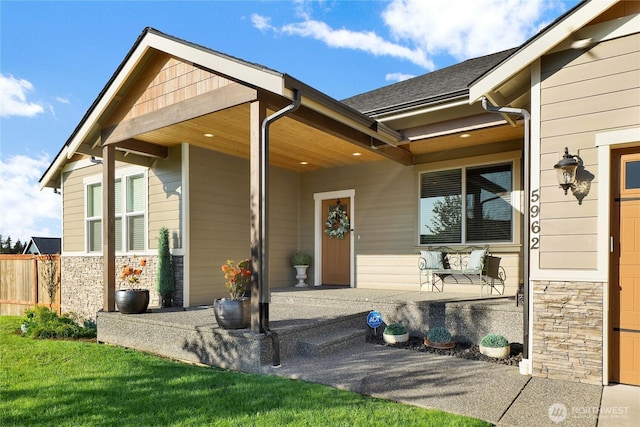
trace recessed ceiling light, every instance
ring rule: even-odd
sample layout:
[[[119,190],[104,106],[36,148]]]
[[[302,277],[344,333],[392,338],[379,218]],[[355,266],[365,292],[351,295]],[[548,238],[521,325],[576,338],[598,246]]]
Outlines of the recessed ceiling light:
[[[303,165],[308,165],[308,162],[304,161],[301,161],[300,164]]]
[[[470,137],[470,134],[468,133],[464,133],[460,135],[460,138],[466,138]]]
[[[351,154],[354,156],[360,156],[363,154],[359,152],[355,152]]]
[[[210,133],[206,133],[202,135],[205,137],[210,138],[214,137],[214,135]]]

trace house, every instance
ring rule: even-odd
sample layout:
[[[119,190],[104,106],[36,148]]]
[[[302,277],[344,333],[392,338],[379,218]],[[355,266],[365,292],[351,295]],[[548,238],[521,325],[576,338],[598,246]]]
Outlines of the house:
[[[61,238],[45,237],[31,237],[22,254],[34,254],[38,255],[43,254],[60,254],[61,250]]]
[[[150,261],[141,283],[152,288],[158,230],[163,226],[170,229],[178,289],[176,303],[186,307],[207,304],[226,293],[219,267],[228,259],[254,259],[252,331],[268,330],[269,289],[292,286],[295,281],[288,260],[297,249],[311,252],[310,285],[328,284],[367,288],[417,289],[417,252],[427,244],[488,245],[507,272],[506,294],[514,295],[522,282],[525,296],[524,360],[520,368],[523,374],[595,384],[614,382],[640,384],[640,300],[638,208],[640,147],[640,2],[603,0],[582,2],[518,48],[475,59],[339,102],[286,74],[146,28],[40,180],[42,187],[61,188],[63,201],[62,271],[63,309],[91,316],[101,309],[113,311],[117,267],[141,254]],[[566,148],[567,161],[576,163],[577,177],[561,189],[555,175]],[[333,212],[343,230],[340,240],[324,233],[328,214]]]

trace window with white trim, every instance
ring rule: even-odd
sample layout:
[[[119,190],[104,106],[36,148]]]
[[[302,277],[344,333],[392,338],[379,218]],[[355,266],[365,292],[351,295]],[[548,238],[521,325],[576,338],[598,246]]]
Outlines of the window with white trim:
[[[115,206],[115,227],[113,231],[115,236],[115,250],[121,252],[145,251],[146,226],[147,222],[146,215],[147,198],[146,189],[146,176],[143,172],[129,175],[124,175],[114,180]],[[86,208],[87,252],[102,252],[102,185],[100,181],[86,185]]]
[[[511,201],[513,182],[513,167],[511,162],[503,164],[461,168],[420,173],[419,229],[420,233],[420,244],[456,244],[500,242],[513,242],[513,219],[514,211]]]

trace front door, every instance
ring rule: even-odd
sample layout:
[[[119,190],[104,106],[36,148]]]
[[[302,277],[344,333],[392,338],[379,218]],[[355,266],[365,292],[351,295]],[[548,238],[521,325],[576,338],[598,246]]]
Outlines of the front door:
[[[611,255],[610,304],[610,378],[613,382],[636,385],[640,385],[640,153],[636,147],[632,150],[623,150],[613,153],[612,169],[615,177],[612,195],[614,199],[612,215],[612,225],[613,251]]]
[[[349,217],[350,213],[350,197],[345,198],[322,200],[322,219],[321,223],[322,231],[322,284],[327,285],[350,285],[350,261],[351,257],[350,250],[351,244],[350,221]]]

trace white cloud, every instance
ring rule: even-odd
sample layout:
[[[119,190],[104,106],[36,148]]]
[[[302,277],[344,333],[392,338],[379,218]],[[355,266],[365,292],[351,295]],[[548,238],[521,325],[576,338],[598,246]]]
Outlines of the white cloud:
[[[296,12],[302,21],[277,27],[271,25],[270,18],[254,14],[252,20],[254,27],[262,31],[269,30],[277,33],[312,38],[323,42],[329,47],[359,50],[378,56],[387,56],[407,60],[430,71],[435,68],[434,57],[441,55],[449,55],[460,61],[518,46],[547,23],[542,21],[546,12],[555,9],[563,12],[566,7],[561,0],[508,0],[450,0],[446,1],[416,0],[392,0],[380,15],[390,34],[388,38],[373,31],[353,31],[345,28],[335,29],[328,24],[311,18],[310,6],[323,4],[301,1],[296,2]]]
[[[480,56],[518,46],[540,29],[544,13],[556,7],[563,7],[560,2],[521,0],[449,0],[445,2],[439,1],[409,0],[393,0],[382,13],[383,20],[396,40],[409,43],[424,51],[426,55],[448,54],[459,60]]]
[[[389,56],[408,60],[429,69],[433,67],[433,63],[427,59],[422,51],[410,48],[394,43],[387,41],[372,31],[360,32],[353,31],[346,29],[334,29],[325,23],[320,21],[312,20],[308,20],[298,23],[285,25],[280,29],[283,33],[291,35],[298,35],[304,37],[310,37],[322,41],[328,46],[336,48],[346,48],[365,51],[376,56]]]
[[[33,90],[33,86],[29,81],[22,79],[17,79],[10,75],[0,74],[0,117],[19,116],[32,117],[43,112],[44,108],[40,104],[27,101],[26,93]]]
[[[254,27],[261,31],[264,31],[269,30],[274,28],[270,25],[270,18],[261,16],[261,15],[256,14],[252,14],[251,16],[251,20]]]
[[[70,100],[66,98],[60,97],[56,97],[56,100],[60,103],[65,104],[69,104],[70,102]]]
[[[386,74],[385,79],[387,81],[399,82],[413,78],[415,75],[396,72],[397,73],[392,73]]]
[[[31,236],[51,236],[56,237],[60,235],[61,196],[54,193],[52,189],[45,189],[40,192],[38,180],[51,162],[46,154],[38,158],[33,158],[22,155],[10,156],[7,161],[0,160],[0,233],[5,238],[10,236],[14,242],[19,239],[23,242],[27,241]]]

